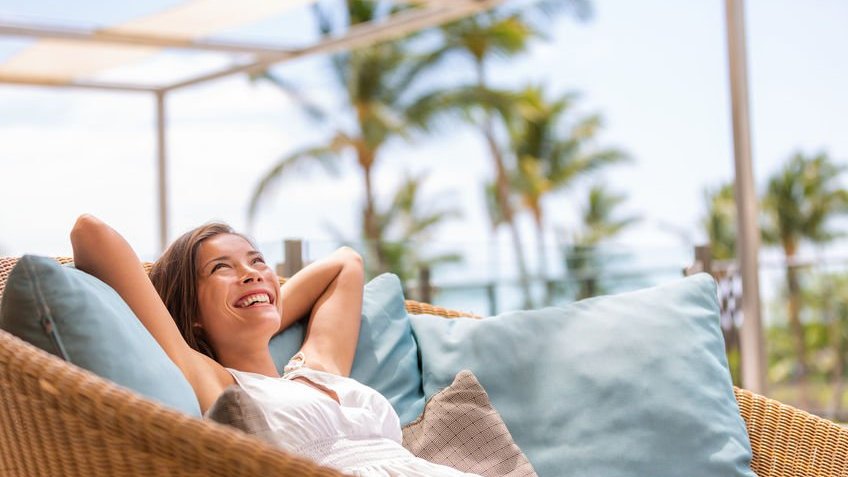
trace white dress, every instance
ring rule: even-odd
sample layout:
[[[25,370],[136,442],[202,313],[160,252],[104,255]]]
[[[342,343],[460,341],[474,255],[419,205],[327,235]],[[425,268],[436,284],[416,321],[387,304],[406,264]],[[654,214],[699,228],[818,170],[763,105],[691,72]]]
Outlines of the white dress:
[[[255,400],[264,413],[272,432],[275,443],[283,449],[309,458],[321,464],[355,476],[368,477],[453,477],[473,475],[415,457],[401,445],[402,435],[398,416],[386,398],[373,389],[352,379],[304,367],[278,378],[227,368],[241,388]],[[335,392],[339,399],[339,403],[323,392],[307,384],[291,380],[300,376]]]

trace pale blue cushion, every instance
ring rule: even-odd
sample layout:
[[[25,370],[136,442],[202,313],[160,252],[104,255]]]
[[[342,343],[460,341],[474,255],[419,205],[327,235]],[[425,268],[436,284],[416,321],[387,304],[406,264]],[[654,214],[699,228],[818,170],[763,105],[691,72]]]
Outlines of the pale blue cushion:
[[[698,275],[662,286],[625,294],[581,301],[565,307],[510,313],[484,319],[445,319],[424,315],[411,317],[422,359],[424,389],[427,398],[449,385],[458,371],[469,368],[483,385],[516,441],[541,476],[660,477],[720,477],[738,476],[755,477],[749,468],[751,451],[746,429],[734,397],[720,329],[715,283],[709,275]]]
[[[27,255],[21,258],[9,275],[0,308],[0,328],[7,331],[44,350],[170,407],[194,416],[200,416],[199,404],[191,387],[181,372],[136,317],[129,307],[113,289],[98,279],[74,268],[61,266],[51,258]]]
[[[365,285],[363,299],[362,320],[351,377],[375,389],[387,398],[398,414],[402,425],[412,422],[424,409],[424,400],[416,344],[413,336],[405,306],[402,287],[398,277],[392,274],[382,274]],[[305,335],[306,319],[294,324],[282,333],[275,336],[270,343],[270,351],[280,373],[288,361],[299,349]]]

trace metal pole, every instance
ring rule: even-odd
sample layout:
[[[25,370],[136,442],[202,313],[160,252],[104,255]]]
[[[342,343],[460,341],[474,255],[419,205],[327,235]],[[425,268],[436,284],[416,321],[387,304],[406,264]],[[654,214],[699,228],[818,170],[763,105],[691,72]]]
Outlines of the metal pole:
[[[758,268],[758,258],[760,235],[758,224],[758,208],[753,176],[751,153],[747,66],[744,17],[744,0],[725,0],[733,130],[735,166],[735,189],[738,220],[738,245],[737,250],[742,279],[743,291],[742,307],[743,311],[743,321],[741,333],[742,386],[754,392],[764,395],[766,389],[765,374],[766,367],[761,320]]]
[[[166,124],[165,91],[155,91],[156,101],[157,141],[158,196],[159,214],[159,253],[164,252],[168,242],[168,208],[167,185],[166,143],[165,132]]]

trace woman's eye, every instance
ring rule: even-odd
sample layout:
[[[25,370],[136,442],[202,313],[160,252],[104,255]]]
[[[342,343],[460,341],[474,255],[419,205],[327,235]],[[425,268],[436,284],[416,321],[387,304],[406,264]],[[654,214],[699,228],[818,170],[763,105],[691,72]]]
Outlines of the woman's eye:
[[[210,273],[213,273],[220,268],[224,267],[227,265],[223,263],[218,263],[214,265]]]
[[[264,263],[266,263],[265,262],[264,258],[260,257],[255,257],[252,263],[258,263],[256,262]]]

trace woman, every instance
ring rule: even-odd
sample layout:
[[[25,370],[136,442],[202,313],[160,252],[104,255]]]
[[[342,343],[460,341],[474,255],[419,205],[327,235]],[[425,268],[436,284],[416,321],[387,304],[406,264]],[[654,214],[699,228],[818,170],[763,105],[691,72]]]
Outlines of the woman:
[[[196,394],[202,411],[206,411],[229,385],[239,385],[256,400],[268,420],[278,446],[357,476],[455,476],[467,474],[416,458],[402,447],[399,419],[387,400],[377,392],[349,378],[359,332],[364,278],[361,258],[350,248],[342,248],[298,272],[281,287],[276,274],[248,239],[223,224],[210,224],[196,228],[177,239],[154,265],[149,278],[131,247],[115,230],[91,215],[80,215],[71,233],[75,267],[99,278],[117,291],[187,379]],[[304,343],[281,377],[277,371],[268,348],[269,339],[308,313],[309,319]]]

